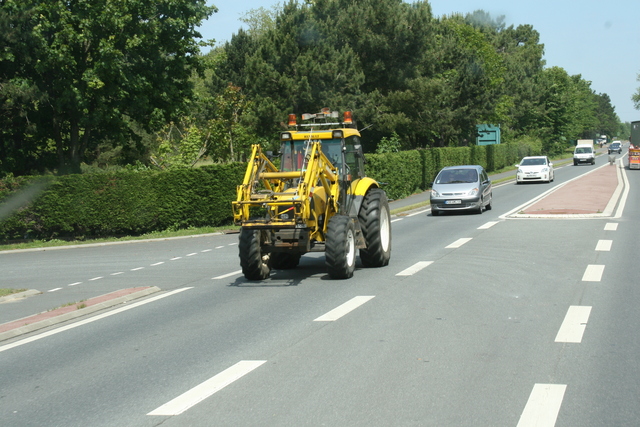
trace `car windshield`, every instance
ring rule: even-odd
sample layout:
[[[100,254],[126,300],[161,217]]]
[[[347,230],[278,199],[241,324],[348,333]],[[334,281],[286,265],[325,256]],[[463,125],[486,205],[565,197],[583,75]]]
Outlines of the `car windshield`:
[[[589,147],[580,147],[576,149],[576,153],[591,153],[592,151],[593,150]]]
[[[546,160],[543,158],[526,158],[522,160],[521,165],[522,166],[542,165],[546,165]]]
[[[436,184],[444,184],[467,183],[472,183],[478,181],[478,172],[474,169],[449,169],[441,171],[436,180]]]
[[[621,145],[618,143],[613,143],[612,142],[611,147],[617,148],[617,147]]]

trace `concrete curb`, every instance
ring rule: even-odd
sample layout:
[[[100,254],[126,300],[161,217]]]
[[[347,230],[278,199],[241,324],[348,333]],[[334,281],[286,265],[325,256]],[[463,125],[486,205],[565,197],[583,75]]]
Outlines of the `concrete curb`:
[[[27,297],[37,295],[42,293],[42,292],[34,289],[30,289],[30,290],[8,295],[3,297],[0,297],[0,304],[5,303],[14,302],[20,299],[27,298]]]
[[[2,341],[40,329],[83,316],[136,299],[161,291],[159,287],[153,286],[149,287],[125,289],[90,299],[84,302],[76,304],[84,304],[86,307],[76,309],[77,306],[62,307],[51,311],[38,314],[0,325],[0,336],[0,341]]]

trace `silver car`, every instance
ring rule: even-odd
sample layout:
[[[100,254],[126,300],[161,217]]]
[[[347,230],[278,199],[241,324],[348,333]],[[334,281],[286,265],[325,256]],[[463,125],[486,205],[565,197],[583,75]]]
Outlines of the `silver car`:
[[[462,166],[452,166],[443,168],[438,174],[432,185],[430,197],[432,215],[436,216],[445,211],[457,211],[470,210],[478,213],[482,213],[483,209],[490,210],[492,206],[492,183],[483,167],[478,165],[464,165]]]

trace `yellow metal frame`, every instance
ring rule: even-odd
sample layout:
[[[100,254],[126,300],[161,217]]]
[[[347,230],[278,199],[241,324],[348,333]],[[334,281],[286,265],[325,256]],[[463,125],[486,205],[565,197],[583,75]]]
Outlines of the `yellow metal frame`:
[[[289,171],[281,172],[263,153],[259,145],[253,145],[251,157],[242,184],[237,187],[237,198],[232,204],[235,223],[244,227],[261,228],[304,228],[309,230],[309,239],[324,242],[328,219],[338,211],[339,185],[338,180],[339,174],[337,169],[321,150],[321,143],[317,141],[310,144],[310,150],[300,171]],[[265,208],[267,217],[251,218],[251,208]],[[283,218],[283,213],[288,213],[287,218]],[[314,198],[314,193],[322,195]],[[279,211],[283,207],[286,211]]]

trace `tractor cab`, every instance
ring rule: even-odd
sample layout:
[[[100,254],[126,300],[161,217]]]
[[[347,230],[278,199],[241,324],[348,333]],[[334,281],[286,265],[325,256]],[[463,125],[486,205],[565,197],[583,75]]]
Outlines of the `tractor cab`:
[[[295,114],[289,115],[289,126],[296,130],[281,132],[281,171],[306,171],[311,146],[316,142],[321,143],[322,152],[337,170],[342,181],[350,181],[364,177],[364,157],[359,133],[356,129],[350,112],[345,112],[343,122],[330,122],[330,119],[339,117],[337,112],[330,112],[325,108],[321,113],[313,114],[304,114],[301,119],[311,122],[298,125]]]

